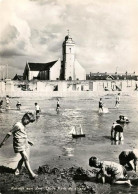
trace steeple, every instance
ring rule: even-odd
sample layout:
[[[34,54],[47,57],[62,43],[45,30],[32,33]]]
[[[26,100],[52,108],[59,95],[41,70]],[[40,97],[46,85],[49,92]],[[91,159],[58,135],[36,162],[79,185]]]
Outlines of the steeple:
[[[69,30],[67,30],[68,34],[65,37],[65,39],[63,43],[62,49],[63,55],[63,59],[64,79],[67,80],[75,80],[74,64],[75,58],[75,43],[72,39],[70,35]]]
[[[63,44],[68,43],[75,44],[75,43],[72,39],[70,35],[69,30],[67,30],[68,33],[65,37],[65,42],[64,40]]]

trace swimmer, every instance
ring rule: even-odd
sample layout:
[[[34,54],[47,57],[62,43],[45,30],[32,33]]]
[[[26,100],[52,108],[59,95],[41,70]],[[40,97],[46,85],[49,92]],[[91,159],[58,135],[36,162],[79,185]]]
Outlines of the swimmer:
[[[119,118],[120,119],[115,122],[119,123],[129,123],[129,119],[125,116],[124,115],[120,115]]]
[[[117,163],[110,161],[101,161],[96,157],[94,156],[89,159],[89,166],[92,167],[98,168],[101,170],[97,173],[97,177],[98,181],[101,180],[103,184],[104,183],[106,182],[106,177],[108,177],[109,178],[111,183],[114,184],[127,184],[131,186],[132,186],[131,182],[130,181],[127,177],[127,173],[124,167],[121,165]]]

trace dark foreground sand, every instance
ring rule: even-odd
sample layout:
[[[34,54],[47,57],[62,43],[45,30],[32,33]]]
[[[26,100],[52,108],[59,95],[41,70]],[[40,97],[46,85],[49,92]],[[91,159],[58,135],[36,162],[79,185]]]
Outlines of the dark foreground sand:
[[[48,164],[41,166],[34,172],[38,174],[38,177],[32,181],[29,177],[28,173],[27,173],[25,168],[23,168],[20,174],[21,175],[15,176],[14,173],[14,169],[8,168],[9,167],[0,166],[0,193],[12,194],[19,193],[49,193],[58,194],[56,193],[63,194],[69,193],[73,194],[90,193],[106,194],[111,193],[111,185],[109,184],[105,184],[97,183],[96,181],[95,174],[96,174],[95,170],[89,171],[91,170],[85,170],[81,167],[76,164],[72,164],[72,163],[69,158],[64,158],[59,156],[59,157],[53,159],[53,161]],[[138,178],[135,173],[130,172],[129,175],[133,185],[138,185]],[[128,187],[130,186],[125,186]]]

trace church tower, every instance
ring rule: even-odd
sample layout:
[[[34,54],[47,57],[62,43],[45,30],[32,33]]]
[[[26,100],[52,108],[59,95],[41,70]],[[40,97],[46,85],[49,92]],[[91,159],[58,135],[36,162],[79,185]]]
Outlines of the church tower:
[[[63,79],[66,80],[73,80],[77,79],[75,77],[75,43],[72,39],[69,34],[69,29],[68,31],[68,35],[66,36],[62,46],[63,60]]]

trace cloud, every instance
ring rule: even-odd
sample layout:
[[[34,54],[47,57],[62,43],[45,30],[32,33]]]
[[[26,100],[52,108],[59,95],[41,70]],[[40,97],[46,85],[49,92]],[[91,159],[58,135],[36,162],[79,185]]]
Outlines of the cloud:
[[[137,50],[137,45],[138,39],[136,30],[137,23],[136,19],[138,14],[136,10],[137,1],[135,0],[123,0],[96,0],[84,0],[86,1],[78,0],[20,0],[21,1],[13,0],[0,0],[0,15],[2,19],[0,31],[0,59],[1,63],[8,63],[11,68],[11,75],[13,75],[17,69],[23,72],[26,60],[35,62],[48,62],[51,60],[55,60],[62,56],[62,44],[67,33],[67,29],[70,29],[70,33],[76,44],[76,56],[81,65],[86,69],[87,73],[90,72],[101,71],[114,72],[118,65],[118,71],[122,72],[126,71],[126,66],[129,71],[133,72],[134,70],[138,72],[137,61],[138,63]]]

